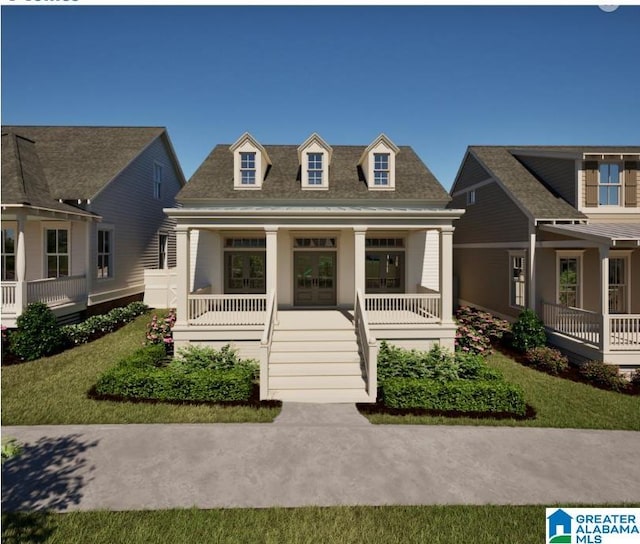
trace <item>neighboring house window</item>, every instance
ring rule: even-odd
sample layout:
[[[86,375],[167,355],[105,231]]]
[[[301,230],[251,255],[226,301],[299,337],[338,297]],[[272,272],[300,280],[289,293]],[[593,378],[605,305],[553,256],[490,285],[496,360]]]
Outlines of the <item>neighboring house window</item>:
[[[164,269],[168,268],[168,242],[169,236],[166,234],[159,234],[158,249],[158,269]]]
[[[627,264],[628,260],[624,257],[609,257],[609,309],[610,313],[627,313],[627,294],[628,290],[627,281]]]
[[[112,255],[113,232],[110,230],[98,230],[98,254],[97,277],[100,278],[109,278],[113,276]]]
[[[389,185],[389,153],[374,153],[374,185]]]
[[[47,277],[52,278],[67,276],[69,275],[69,231],[66,229],[46,229],[45,233],[46,239],[46,255]]]
[[[15,270],[15,231],[12,227],[6,229],[2,229],[1,249],[2,261],[2,273],[1,277],[3,281],[15,281],[16,277]]]
[[[472,205],[476,203],[476,191],[474,190],[470,190],[472,191],[467,192],[467,205]]]
[[[154,198],[159,200],[161,197],[161,191],[163,176],[163,169],[162,165],[158,163],[154,163],[154,180],[153,178],[154,183],[153,188],[154,186]]]
[[[558,272],[558,302],[566,306],[579,308],[581,304],[580,296],[581,288],[580,257],[576,256],[572,257],[560,257],[558,261],[559,265]]]
[[[599,183],[598,190],[599,206],[607,205],[616,206],[620,205],[620,197],[622,184],[621,181],[621,169],[619,163],[600,163],[599,168]]]
[[[515,254],[510,256],[511,279],[510,302],[511,305],[516,307],[523,308],[525,305],[526,281],[526,262],[523,254]]]
[[[308,153],[308,185],[322,185],[323,170],[322,163],[322,153]]]
[[[244,185],[254,185],[256,182],[256,152],[241,152],[241,183]]]

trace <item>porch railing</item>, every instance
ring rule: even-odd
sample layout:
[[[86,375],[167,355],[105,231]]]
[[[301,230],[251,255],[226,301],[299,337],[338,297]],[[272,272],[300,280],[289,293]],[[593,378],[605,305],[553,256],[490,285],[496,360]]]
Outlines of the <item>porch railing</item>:
[[[2,313],[7,314],[12,314],[16,313],[16,282],[7,282],[3,281],[1,285],[1,309]]]
[[[366,375],[367,391],[371,400],[375,401],[377,394],[377,368],[378,346],[375,336],[371,333],[365,308],[365,298],[359,288],[356,292],[356,298],[354,312],[354,322],[358,341],[364,364],[364,370]]]
[[[441,319],[441,297],[439,293],[421,293],[419,294],[370,294],[364,295],[364,306],[368,316],[369,324],[374,325],[399,324],[416,324],[439,323]]]
[[[267,301],[266,317],[264,331],[260,343],[260,400],[267,399],[268,395],[269,365],[269,360],[271,349],[273,333],[274,328],[277,321],[277,299],[276,290],[272,289],[269,294]]]
[[[549,328],[565,335],[597,346],[599,343],[600,323],[601,319],[600,314],[592,311],[571,307],[553,303],[543,302],[543,320],[545,325]]]
[[[79,301],[87,297],[87,286],[85,276],[67,276],[69,277],[52,278],[29,281],[27,283],[27,302],[30,303],[40,301],[52,307]]]
[[[610,350],[640,350],[640,315],[630,314],[618,314],[609,316]]]
[[[267,305],[267,295],[262,294],[254,295],[229,295],[191,294],[188,298],[188,325],[203,326],[234,326],[261,325],[265,324]]]

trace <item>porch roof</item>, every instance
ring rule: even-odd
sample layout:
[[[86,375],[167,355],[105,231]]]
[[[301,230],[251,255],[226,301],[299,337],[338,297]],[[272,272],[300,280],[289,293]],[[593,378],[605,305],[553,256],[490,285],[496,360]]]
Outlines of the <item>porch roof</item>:
[[[539,229],[558,234],[569,236],[583,240],[587,240],[612,246],[618,246],[622,245],[627,246],[640,246],[640,223],[597,223],[593,224],[578,224],[556,225],[541,225]]]

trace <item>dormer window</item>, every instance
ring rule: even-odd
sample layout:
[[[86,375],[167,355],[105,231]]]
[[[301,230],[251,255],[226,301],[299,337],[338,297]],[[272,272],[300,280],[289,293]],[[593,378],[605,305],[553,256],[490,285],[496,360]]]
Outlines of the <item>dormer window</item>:
[[[322,163],[323,153],[307,153],[308,161],[308,185],[322,185],[322,180],[323,168]]]
[[[256,181],[256,152],[244,152],[240,153],[241,165],[241,181],[242,185],[255,185]]]
[[[616,206],[620,205],[620,193],[622,188],[620,167],[620,163],[599,163],[599,206]]]
[[[234,157],[234,188],[239,189],[250,190],[261,189],[268,166],[272,163],[266,151],[249,133],[245,133],[229,148]]]
[[[374,185],[383,186],[389,186],[389,153],[374,153]]]
[[[399,152],[399,148],[382,133],[374,142],[365,149],[358,163],[361,168],[367,183],[369,190],[395,190],[395,176],[396,156]]]
[[[327,190],[329,187],[329,169],[333,150],[318,134],[314,133],[302,144],[298,148],[298,156],[300,167],[300,181],[302,189],[311,190]]]

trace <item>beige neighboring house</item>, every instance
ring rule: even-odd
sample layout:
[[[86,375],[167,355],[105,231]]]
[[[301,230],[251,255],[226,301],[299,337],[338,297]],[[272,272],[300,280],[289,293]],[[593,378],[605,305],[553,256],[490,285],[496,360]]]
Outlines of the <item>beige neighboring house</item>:
[[[329,402],[375,401],[377,386],[376,358],[379,340],[387,339],[398,345],[425,349],[436,342],[453,350],[456,326],[452,318],[452,223],[463,212],[445,208],[451,198],[411,148],[397,145],[382,134],[368,146],[332,146],[315,133],[298,145],[262,145],[247,133],[232,144],[217,145],[177,197],[180,206],[165,211],[177,225],[177,267],[175,283],[177,314],[174,336],[177,348],[189,343],[221,346],[230,343],[244,356],[261,360],[261,398]],[[162,290],[150,289],[148,301],[157,295],[163,304]]]
[[[141,297],[144,291],[144,269],[168,268],[175,265],[175,243],[174,224],[164,215],[163,208],[175,205],[175,195],[184,185],[184,178],[166,130],[160,127],[2,126],[2,259],[1,308],[3,325],[12,327],[28,303],[39,301],[47,303],[62,322],[73,321],[88,313],[96,313]]]
[[[533,309],[545,322],[550,342],[564,349],[577,360],[601,360],[632,368],[640,365],[640,146],[603,147],[593,146],[470,146],[466,153],[451,191],[453,208],[466,208],[466,212],[457,225],[454,240],[454,273],[459,304],[480,307],[511,320],[525,307]]]

